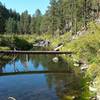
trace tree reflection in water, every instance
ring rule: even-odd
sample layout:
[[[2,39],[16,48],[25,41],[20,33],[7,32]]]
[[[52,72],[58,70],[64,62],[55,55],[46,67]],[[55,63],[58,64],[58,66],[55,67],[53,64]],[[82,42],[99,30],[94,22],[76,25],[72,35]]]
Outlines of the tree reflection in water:
[[[78,74],[71,69],[73,68],[71,67],[62,59],[58,56],[59,58],[60,59],[58,63],[55,63],[52,61],[53,57],[57,56],[58,55],[30,55],[32,54],[28,55],[24,54],[26,55],[17,55],[17,58],[13,61],[9,63],[10,60],[6,61],[6,63],[2,63],[2,65],[0,67],[0,73],[4,72],[3,71],[3,67],[7,73],[7,64],[9,65],[9,69],[11,66],[13,70],[13,72],[20,71],[25,71],[36,70],[40,70],[57,71],[73,71],[72,73],[58,73],[60,74],[56,73],[51,73],[45,74],[46,82],[47,80],[48,88],[50,89],[54,88],[56,92],[56,95],[62,100],[62,97],[64,100],[64,97],[69,96],[74,96],[76,97],[80,95],[81,89],[82,88],[81,81],[81,74]],[[14,55],[13,55],[14,57],[16,56]],[[41,69],[40,67],[41,65]]]

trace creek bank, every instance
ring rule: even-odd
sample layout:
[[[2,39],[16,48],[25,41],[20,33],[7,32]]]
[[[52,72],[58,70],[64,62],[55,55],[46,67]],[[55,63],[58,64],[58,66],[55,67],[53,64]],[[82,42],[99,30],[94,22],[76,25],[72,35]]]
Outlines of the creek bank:
[[[81,72],[83,72],[87,70],[89,66],[87,62],[86,64],[86,62],[81,60],[77,60],[73,58],[74,66],[76,67],[80,67]]]
[[[0,50],[15,50],[13,49],[20,50],[28,50],[32,48],[33,47],[32,44],[33,43],[31,43],[26,39],[22,38],[24,37],[15,36],[11,37],[13,36],[1,36],[0,39],[0,43],[1,41],[0,46]]]

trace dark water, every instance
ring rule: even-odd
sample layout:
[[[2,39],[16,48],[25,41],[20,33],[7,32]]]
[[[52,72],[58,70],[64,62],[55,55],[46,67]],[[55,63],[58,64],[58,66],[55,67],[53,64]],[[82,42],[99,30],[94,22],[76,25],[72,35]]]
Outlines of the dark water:
[[[5,58],[1,59],[0,57],[0,96],[0,100],[8,100],[8,96],[9,98],[10,96],[16,98],[16,100],[74,100],[73,98],[77,98],[75,100],[81,100],[83,99],[79,99],[83,91],[82,92],[82,88],[83,88],[81,83],[82,76],[73,70],[64,60],[59,57],[59,61],[60,62],[56,63],[51,60],[58,55],[5,55]],[[45,72],[39,73],[34,73],[36,71],[48,71],[46,74]],[[23,75],[23,72],[29,72],[29,73],[24,73]],[[13,75],[13,73],[18,73],[15,75]],[[30,74],[30,72],[34,72]],[[62,72],[63,70],[64,72],[63,74]],[[7,75],[5,74],[8,73]],[[10,76],[9,74],[10,72]],[[2,75],[3,73],[3,77]],[[86,100],[88,100],[87,98]],[[60,72],[61,71],[61,74]]]

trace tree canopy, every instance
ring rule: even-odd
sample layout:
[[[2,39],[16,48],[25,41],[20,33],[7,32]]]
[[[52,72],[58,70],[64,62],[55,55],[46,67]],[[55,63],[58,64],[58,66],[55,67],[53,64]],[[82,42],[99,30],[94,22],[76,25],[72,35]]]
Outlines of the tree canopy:
[[[0,34],[5,34],[3,33],[10,34],[39,34],[39,35],[44,33],[48,33],[53,35],[54,36],[57,34],[55,33],[61,34],[59,35],[66,33],[64,32],[71,31],[73,35],[74,34],[77,34],[77,31],[84,27],[84,29],[87,29],[87,22],[88,22],[95,19],[99,17],[100,9],[100,4],[99,0],[50,0],[50,4],[44,16],[38,8],[33,15],[34,16],[29,15],[27,10],[20,14],[15,11],[11,9],[7,9],[0,1]]]

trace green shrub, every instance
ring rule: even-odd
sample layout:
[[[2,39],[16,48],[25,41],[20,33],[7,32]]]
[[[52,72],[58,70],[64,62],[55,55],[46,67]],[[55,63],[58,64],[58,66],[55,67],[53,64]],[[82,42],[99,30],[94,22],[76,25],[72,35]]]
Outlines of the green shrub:
[[[27,42],[25,39],[16,37],[14,39],[16,40],[14,41],[15,43],[16,48],[19,49],[24,50],[28,50],[32,48],[33,47],[31,43]]]

